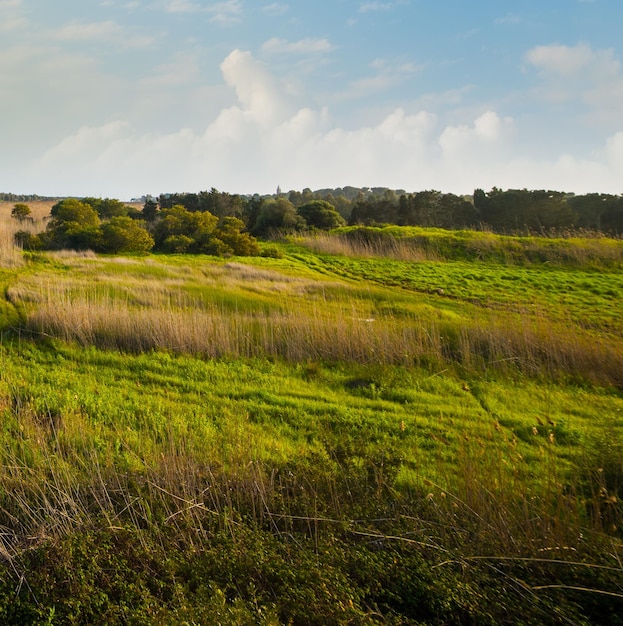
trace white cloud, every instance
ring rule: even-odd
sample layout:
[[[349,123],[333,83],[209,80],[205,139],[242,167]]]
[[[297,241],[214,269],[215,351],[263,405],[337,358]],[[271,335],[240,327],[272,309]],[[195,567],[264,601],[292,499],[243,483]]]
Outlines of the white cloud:
[[[270,123],[278,119],[282,119],[288,109],[287,104],[280,91],[277,82],[269,72],[265,65],[255,59],[249,52],[235,50],[221,63],[221,71],[226,82],[229,86],[234,88],[245,115],[260,123]]]
[[[623,75],[620,61],[611,49],[595,50],[586,44],[580,44],[573,47],[556,44],[547,46],[539,46],[532,49],[525,55],[525,60],[539,71],[544,81],[541,90],[544,97],[553,102],[581,103],[587,110],[587,114],[590,121],[608,125],[618,130],[623,122],[623,110],[620,105],[623,100]]]
[[[504,16],[496,19],[495,22],[497,24],[518,24],[522,22],[522,17],[515,13],[509,13]]]
[[[276,38],[271,38],[262,45],[262,50],[269,53],[282,54],[307,54],[324,53],[332,51],[335,47],[326,39],[307,38],[294,42],[290,42],[284,39]]]
[[[197,60],[196,55],[192,53],[179,53],[174,56],[171,62],[159,65],[153,71],[151,75],[141,80],[140,84],[145,87],[154,88],[165,88],[193,83],[197,81],[199,77],[199,66]]]
[[[538,46],[529,50],[525,57],[527,61],[545,73],[566,76],[576,75],[589,68],[599,67],[600,73],[618,73],[621,65],[613,57],[613,51],[609,50],[596,52],[586,44],[580,44],[574,47],[556,44],[544,46]]]
[[[598,191],[618,193],[623,174],[623,132],[613,134],[598,153],[582,158],[565,153],[548,160],[522,156],[514,142],[520,133],[517,122],[490,109],[463,124],[443,126],[437,116],[427,111],[410,112],[400,107],[367,126],[347,130],[333,120],[327,109],[292,108],[280,84],[251,53],[235,49],[221,64],[223,78],[235,95],[235,102],[221,110],[200,132],[185,128],[171,133],[141,133],[127,121],[112,121],[97,127],[84,125],[42,154],[30,175],[44,193],[87,195],[113,195],[124,198],[150,193],[199,190],[214,187],[235,193],[270,192],[276,187],[299,189],[350,185],[395,187],[413,190],[432,188],[459,193],[469,192],[476,187],[552,188],[577,192]]]
[[[375,72],[373,75],[358,79],[350,83],[345,90],[337,95],[338,99],[359,99],[372,94],[384,91],[399,84],[408,79],[421,70],[421,67],[410,61],[390,61],[386,59],[375,59],[370,65],[371,69]]]
[[[277,16],[285,14],[289,10],[289,6],[287,4],[279,3],[275,2],[268,5],[265,5],[262,9],[263,12],[271,16]]]
[[[123,33],[123,28],[118,24],[112,21],[98,22],[89,23],[73,21],[55,32],[55,38],[62,40],[91,40],[95,39],[108,40],[112,37],[116,38]]]
[[[60,41],[94,42],[95,41],[103,42],[108,44],[113,43],[118,46],[133,48],[145,47],[151,45],[155,40],[151,37],[134,35],[126,31],[124,27],[113,21],[95,22],[88,23],[84,22],[72,21],[59,29],[53,33],[53,37]]]
[[[224,0],[226,1],[216,3],[207,8],[207,11],[212,14],[211,21],[225,25],[235,24],[241,21],[242,12],[242,5],[240,0]]]
[[[165,11],[173,13],[180,13],[197,12],[202,10],[201,6],[189,0],[167,0],[165,7]]]
[[[389,2],[384,2],[374,1],[372,2],[368,2],[361,4],[359,8],[359,12],[364,13],[374,11],[386,11],[392,9],[395,3]]]
[[[494,185],[485,185],[485,181],[502,177],[503,164],[508,162],[512,155],[515,130],[515,122],[510,118],[501,118],[495,111],[487,111],[476,118],[472,125],[447,126],[440,134],[438,141],[441,151],[441,159],[447,177],[456,181],[462,180],[464,185],[470,184],[477,187],[490,186]]]
[[[28,22],[25,18],[17,17],[9,17],[4,19],[0,23],[0,32],[7,32],[14,31],[27,26]]]
[[[0,32],[4,32],[6,33],[24,28],[28,25],[28,20],[20,14],[18,10],[21,6],[21,0],[0,0]]]
[[[207,13],[212,16],[210,21],[224,25],[228,25],[236,23],[241,20],[242,12],[242,5],[241,0],[224,0],[220,2],[211,3],[207,6],[190,0],[166,0],[165,11],[172,13]]]

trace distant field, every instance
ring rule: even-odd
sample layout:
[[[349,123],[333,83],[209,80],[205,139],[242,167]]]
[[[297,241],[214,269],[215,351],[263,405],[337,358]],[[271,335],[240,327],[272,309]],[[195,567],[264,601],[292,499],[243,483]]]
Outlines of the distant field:
[[[51,207],[58,201],[52,200],[50,201],[39,201],[25,202],[22,204],[27,204],[31,210],[33,219],[38,220],[42,220],[50,214]],[[11,217],[11,212],[16,203],[14,202],[0,201],[0,219]]]
[[[620,244],[613,240],[515,240],[419,229],[372,237],[386,249],[346,245],[344,240],[299,239],[269,244],[282,258],[229,258],[177,255],[118,257],[68,252],[19,254],[22,262],[0,265],[2,341],[0,345],[0,622],[46,623],[419,624],[616,624],[623,612],[623,320]],[[416,247],[396,241],[406,235],[420,237]]]
[[[31,201],[23,202],[23,204],[27,204],[31,210],[33,219],[40,221],[49,216],[51,208],[59,201],[57,200],[50,200],[46,201]],[[0,220],[11,217],[11,212],[16,202],[1,201],[0,199]],[[141,209],[143,207],[142,203],[132,203],[128,202],[127,205]]]

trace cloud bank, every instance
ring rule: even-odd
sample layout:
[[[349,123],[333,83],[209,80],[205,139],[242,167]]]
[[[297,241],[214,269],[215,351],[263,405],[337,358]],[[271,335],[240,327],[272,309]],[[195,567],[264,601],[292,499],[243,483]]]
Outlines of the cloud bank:
[[[375,123],[348,129],[336,122],[327,107],[294,107],[284,86],[251,52],[235,49],[220,63],[222,77],[235,99],[205,124],[202,130],[186,128],[167,133],[142,133],[125,119],[113,120],[99,126],[83,126],[45,151],[21,178],[23,187],[54,195],[108,195],[123,198],[172,191],[195,191],[212,187],[236,193],[272,193],[279,184],[283,190],[343,186],[385,186],[413,191],[432,188],[458,193],[469,193],[476,187],[552,188],[581,193],[592,191],[618,193],[623,191],[623,131],[612,134],[594,153],[581,158],[564,152],[553,159],[539,159],[538,154],[523,154],[517,140],[522,131],[518,121],[488,108],[473,114],[471,119],[459,124],[446,124],[433,112],[398,107],[378,117]],[[594,78],[580,97],[595,112],[606,102],[600,90],[608,82],[608,94],[619,89],[620,66],[610,53],[594,53],[590,48],[550,46],[532,49],[524,59],[540,72],[561,78],[560,89],[570,88],[578,77],[589,71]],[[284,40],[268,40],[268,49],[299,48],[313,52],[331,45],[321,40],[305,40],[294,45]],[[595,77],[599,66],[604,80]],[[176,3],[177,9],[193,4]]]

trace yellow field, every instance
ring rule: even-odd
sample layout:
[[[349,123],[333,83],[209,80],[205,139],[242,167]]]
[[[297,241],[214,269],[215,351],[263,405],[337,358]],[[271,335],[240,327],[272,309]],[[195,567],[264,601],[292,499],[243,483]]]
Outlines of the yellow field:
[[[31,210],[31,216],[35,221],[40,220],[49,215],[52,206],[58,202],[58,200],[46,200],[44,201],[35,201],[23,202],[23,204],[27,204]],[[0,201],[0,219],[5,218],[11,218],[11,212],[16,203],[12,201]]]

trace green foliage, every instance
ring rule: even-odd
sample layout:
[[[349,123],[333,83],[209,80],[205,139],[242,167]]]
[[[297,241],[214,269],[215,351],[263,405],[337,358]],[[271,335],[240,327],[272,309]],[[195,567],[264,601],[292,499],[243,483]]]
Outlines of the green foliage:
[[[141,225],[128,216],[128,208],[117,200],[103,200],[88,198],[83,201],[71,198],[63,200],[54,205],[51,210],[51,218],[45,232],[35,235],[24,232],[16,233],[16,240],[26,250],[51,249],[97,250],[112,253],[143,252],[150,250],[153,245],[153,239]],[[101,216],[107,218],[103,223],[99,220]]]
[[[137,252],[148,252],[154,247],[154,241],[150,234],[137,221],[125,216],[112,217],[101,226],[102,235],[101,251],[116,254],[122,253]]]
[[[269,246],[264,246],[261,251],[261,256],[267,258],[282,259],[285,255],[277,246],[271,245]]]
[[[86,228],[91,227],[98,226],[100,222],[98,214],[88,203],[82,202],[73,198],[63,200],[56,204],[51,209],[52,222],[53,227],[58,227],[69,224],[80,224]]]
[[[26,221],[30,217],[31,213],[31,209],[27,204],[21,203],[16,203],[11,212],[11,216],[15,219],[20,222]]]
[[[325,201],[319,200],[313,200],[298,207],[297,212],[306,222],[308,226],[317,228],[323,230],[330,230],[341,226],[345,226],[346,222],[337,211],[334,206]]]
[[[304,227],[305,223],[304,219],[299,215],[290,201],[285,198],[280,197],[275,199],[269,199],[263,202],[259,212],[252,231],[255,235],[266,236],[279,231],[288,231],[299,230]]]
[[[162,210],[154,231],[154,237],[156,244],[156,249],[166,252],[183,252],[208,254],[216,256],[221,256],[232,254],[243,256],[251,256],[259,253],[259,248],[256,240],[244,231],[244,223],[238,218],[227,216],[220,219],[208,212],[191,212],[181,205],[176,205],[170,208]]]
[[[24,250],[30,251],[43,249],[44,245],[44,240],[40,235],[34,234],[29,231],[20,230],[15,233],[14,238],[15,243]]]
[[[226,248],[226,252],[241,256],[255,256],[259,254],[259,246],[256,240],[248,233],[242,232],[245,228],[244,223],[240,219],[233,217],[225,217],[220,219],[217,227],[215,231],[215,237],[223,243]]]
[[[158,205],[156,201],[152,199],[148,199],[145,203],[142,211],[142,215],[143,219],[149,223],[153,223],[156,219],[158,215],[159,211]]]
[[[112,199],[108,198],[104,199],[98,198],[83,198],[82,202],[92,207],[97,213],[100,219],[104,220],[116,217],[127,217],[129,213],[129,207],[122,202],[116,199]]]
[[[67,199],[61,201],[52,207],[51,212],[52,219],[49,221],[43,242],[45,247],[56,249],[66,248],[79,250],[99,248],[101,241],[100,219],[96,211],[88,204],[75,199]]]
[[[195,241],[189,236],[181,234],[176,235],[170,235],[163,240],[160,245],[160,250],[165,253],[170,254],[188,253]]]

